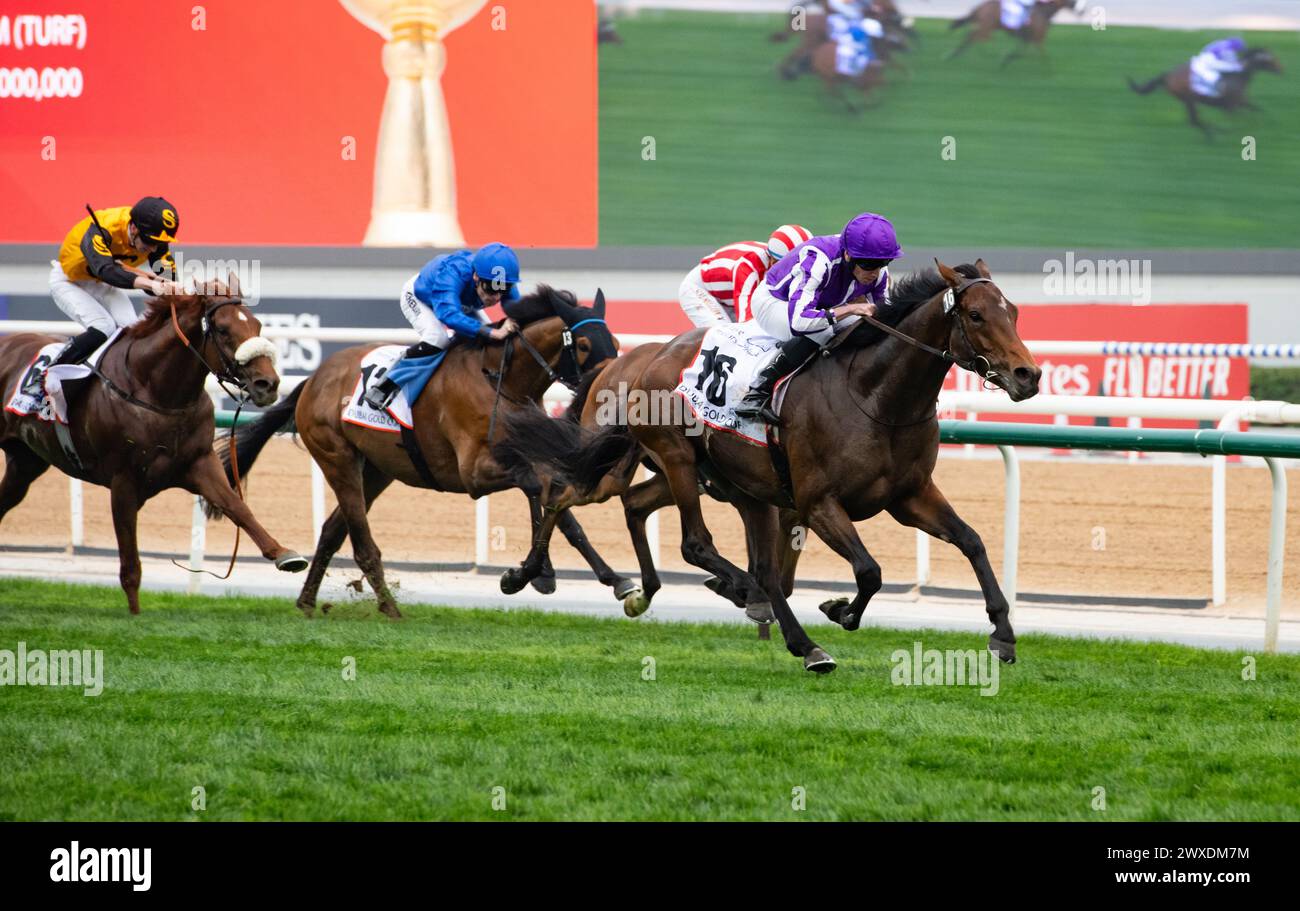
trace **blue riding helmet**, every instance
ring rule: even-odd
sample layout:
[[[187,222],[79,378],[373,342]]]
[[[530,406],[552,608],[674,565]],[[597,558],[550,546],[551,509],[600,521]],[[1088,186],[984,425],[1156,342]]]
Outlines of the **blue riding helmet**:
[[[517,284],[520,280],[520,268],[518,258],[511,248],[501,243],[489,243],[477,251],[472,260],[473,270],[480,280],[511,284]]]

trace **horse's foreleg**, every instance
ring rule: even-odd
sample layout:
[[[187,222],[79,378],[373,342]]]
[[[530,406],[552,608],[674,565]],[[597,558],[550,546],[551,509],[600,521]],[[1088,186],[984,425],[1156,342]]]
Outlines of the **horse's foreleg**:
[[[986,611],[995,629],[989,640],[989,649],[998,654],[1002,661],[1012,664],[1015,660],[1015,636],[1009,621],[1009,606],[987,557],[985,548],[979,535],[959,517],[932,481],[922,492],[888,509],[890,514],[902,524],[918,528],[935,537],[957,546],[970,562],[978,579],[986,604]]]
[[[788,650],[794,655],[803,659],[805,669],[819,673],[834,671],[836,664],[833,658],[813,642],[794,615],[782,591],[781,567],[783,542],[776,508],[744,497],[735,502],[745,524],[748,541],[752,544],[753,570],[759,582],[769,597],[773,612],[779,625]]]
[[[638,616],[646,611],[661,585],[649,546],[645,527],[647,518],[659,509],[672,505],[673,501],[670,487],[663,475],[657,473],[654,477],[630,487],[621,497],[626,523],[638,561],[641,577],[641,591],[624,600],[624,612],[631,617]]]
[[[32,483],[49,468],[49,464],[21,443],[5,444],[5,471],[0,483],[0,520],[24,499]]]
[[[221,464],[215,452],[209,452],[192,465],[184,486],[187,490],[200,495],[216,506],[239,527],[247,532],[266,559],[274,560],[277,568],[285,571],[298,572],[307,568],[307,560],[295,552],[281,546],[254,517],[246,502],[232,489]]]
[[[141,567],[138,550],[137,529],[137,516],[142,502],[132,480],[117,477],[111,483],[111,510],[118,547],[120,564],[120,584],[126,595],[131,614],[139,614],[139,590],[141,579]]]
[[[850,563],[859,591],[851,603],[844,599],[835,599],[824,603],[819,607],[827,617],[850,631],[858,628],[868,602],[882,587],[881,568],[864,546],[850,518],[840,503],[832,496],[828,495],[815,503],[807,512],[809,526],[838,554]]]
[[[615,599],[621,601],[640,592],[640,587],[632,580],[622,576],[612,570],[591,544],[580,524],[569,510],[563,510],[558,519],[558,527],[570,544],[580,553],[596,575],[601,584],[612,588]]]
[[[347,522],[341,510],[336,507],[321,528],[315,553],[296,606],[308,616],[312,615],[321,583],[329,564],[347,536]],[[392,483],[392,479],[368,464],[362,473],[367,511],[378,496]]]
[[[962,41],[957,47],[946,55],[945,60],[953,60],[963,53],[974,43],[978,40],[976,31],[972,30],[967,32]]]
[[[533,547],[525,564],[531,566],[535,566],[535,572],[529,576],[529,582],[539,594],[552,594],[556,589],[555,572],[549,556],[549,548],[550,532],[546,536],[546,546],[539,551],[537,549],[540,529],[543,522],[543,509],[539,494],[526,493],[529,506]],[[539,562],[534,564],[531,559],[536,556]]]

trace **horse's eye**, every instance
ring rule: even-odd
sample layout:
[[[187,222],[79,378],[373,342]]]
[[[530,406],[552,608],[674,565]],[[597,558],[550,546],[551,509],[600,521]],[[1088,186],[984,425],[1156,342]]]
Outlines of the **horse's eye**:
[[[978,324],[983,322],[982,314],[978,311],[973,310],[967,312],[972,323]]]

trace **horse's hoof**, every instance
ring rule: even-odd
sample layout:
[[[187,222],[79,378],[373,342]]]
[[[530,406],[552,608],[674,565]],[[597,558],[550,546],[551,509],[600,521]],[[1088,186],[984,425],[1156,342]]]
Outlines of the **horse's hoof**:
[[[512,595],[519,592],[528,584],[528,580],[521,569],[517,568],[512,568],[503,571],[500,581],[500,588],[503,593],[508,595]]]
[[[535,591],[541,594],[548,595],[556,592],[556,580],[554,575],[541,575],[533,579],[530,583]]]
[[[803,659],[805,670],[820,674],[827,674],[834,670],[837,662],[827,653],[819,647],[814,647]]]
[[[775,622],[775,616],[770,603],[764,602],[746,605],[745,610],[746,617],[753,622],[761,624],[770,624]]]
[[[641,586],[633,580],[624,578],[615,584],[614,589],[614,598],[617,600],[624,600],[633,595],[642,591]]]
[[[828,619],[837,624],[841,624],[844,611],[848,607],[850,602],[848,598],[839,598],[825,601],[819,605],[819,609]]]
[[[639,588],[634,593],[628,596],[623,602],[623,607],[625,615],[630,618],[636,618],[643,614],[650,607],[650,601]]]
[[[1016,661],[1016,648],[1015,643],[997,639],[996,637],[991,635],[989,639],[988,649],[995,654],[1004,663],[1013,665]]]
[[[731,587],[722,579],[716,577],[712,577],[704,581],[704,585],[717,595],[729,601],[738,607],[744,608],[746,605],[736,595]]]
[[[309,561],[304,557],[294,552],[289,552],[278,558],[275,562],[275,567],[280,571],[296,573],[307,569],[309,565]]]

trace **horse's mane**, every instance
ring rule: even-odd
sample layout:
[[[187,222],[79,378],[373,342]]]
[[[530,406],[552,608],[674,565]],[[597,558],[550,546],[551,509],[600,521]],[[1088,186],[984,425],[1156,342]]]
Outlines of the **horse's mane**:
[[[948,287],[947,283],[936,269],[928,268],[907,275],[891,285],[886,306],[879,308],[875,316],[877,320],[891,327],[895,327],[918,308]],[[878,328],[864,321],[853,329],[845,343],[857,348],[873,344],[885,338],[887,334]],[[955,271],[967,278],[977,278],[981,275],[974,265],[967,263],[953,267]]]
[[[198,299],[192,296],[174,297],[165,296],[161,298],[146,298],[145,308],[139,319],[124,330],[124,335],[133,339],[142,339],[156,333],[171,321],[169,305],[172,300],[176,300],[178,316],[185,314],[187,310],[195,305]]]
[[[567,291],[559,291],[546,284],[539,284],[536,291],[517,300],[503,303],[502,307],[507,316],[516,321],[521,327],[540,320],[559,315],[555,301],[562,301],[570,306],[578,306],[576,296]]]

